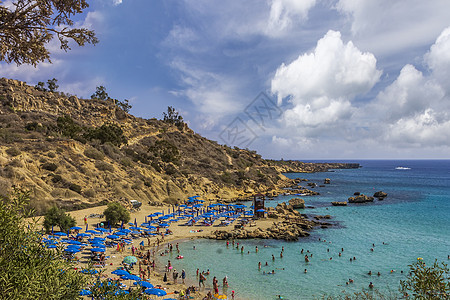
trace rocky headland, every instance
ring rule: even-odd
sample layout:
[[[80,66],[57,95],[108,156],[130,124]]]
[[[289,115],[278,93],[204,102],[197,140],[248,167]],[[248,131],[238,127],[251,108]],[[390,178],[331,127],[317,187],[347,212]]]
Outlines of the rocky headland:
[[[315,227],[327,228],[333,225],[328,222],[322,221],[322,219],[330,219],[332,216],[315,216],[313,220],[308,219],[298,211],[296,209],[305,207],[304,201],[299,198],[295,199],[291,199],[288,203],[283,202],[277,205],[275,208],[271,207],[267,208],[267,220],[274,220],[269,226],[259,226],[253,229],[252,225],[239,226],[232,230],[216,230],[210,233],[206,238],[221,240],[234,239],[252,239],[256,238],[261,239],[279,239],[289,241],[295,241],[299,238],[309,236],[311,230]]]

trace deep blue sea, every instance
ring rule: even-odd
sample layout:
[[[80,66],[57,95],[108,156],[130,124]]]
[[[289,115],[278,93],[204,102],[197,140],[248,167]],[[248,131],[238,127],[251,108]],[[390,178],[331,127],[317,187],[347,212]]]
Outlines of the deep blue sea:
[[[223,277],[228,276],[229,288],[223,291],[230,296],[232,289],[236,294],[235,299],[277,299],[277,295],[282,295],[283,299],[314,299],[326,295],[336,296],[368,288],[369,282],[384,293],[397,292],[400,280],[407,274],[409,264],[416,262],[418,257],[422,257],[426,263],[432,263],[435,259],[448,263],[447,257],[450,253],[450,160],[376,160],[357,161],[363,168],[310,174],[299,173],[285,174],[291,178],[304,178],[322,185],[324,178],[331,178],[331,184],[315,188],[322,195],[302,197],[310,208],[299,211],[309,215],[331,215],[336,227],[328,229],[315,229],[308,238],[303,238],[296,242],[288,242],[273,240],[241,240],[239,247],[244,246],[244,254],[231,247],[227,248],[224,241],[198,240],[185,242],[180,247],[185,259],[175,260],[176,252],[171,260],[177,270],[186,269],[188,280],[195,282],[195,269],[210,270],[207,286],[212,286],[212,276],[217,276],[221,285]],[[366,204],[350,204],[346,207],[333,207],[330,201],[345,201],[357,191],[372,196],[379,189],[389,194],[385,200]],[[274,200],[266,201],[266,206],[273,206],[297,196],[279,196]],[[305,263],[304,256],[308,252],[313,255],[309,263]],[[280,258],[281,247],[284,247],[284,257]],[[276,274],[270,275],[262,274],[273,270]],[[262,262],[263,268],[258,271],[258,262]],[[355,283],[346,284],[350,277]],[[259,247],[259,252],[255,253],[255,246]],[[165,257],[161,264],[171,258]],[[396,169],[401,166],[408,169]]]

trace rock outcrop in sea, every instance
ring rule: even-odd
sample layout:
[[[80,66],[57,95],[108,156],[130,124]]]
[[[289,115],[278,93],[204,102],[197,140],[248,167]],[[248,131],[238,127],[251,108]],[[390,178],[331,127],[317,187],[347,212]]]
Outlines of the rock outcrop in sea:
[[[374,201],[374,197],[369,196],[362,194],[359,195],[354,197],[349,197],[348,199],[348,203],[361,203],[372,202]]]

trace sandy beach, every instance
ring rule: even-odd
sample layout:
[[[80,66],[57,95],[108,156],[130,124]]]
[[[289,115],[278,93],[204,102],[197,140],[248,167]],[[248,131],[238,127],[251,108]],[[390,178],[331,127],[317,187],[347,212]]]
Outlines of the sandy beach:
[[[148,240],[146,237],[133,239],[131,244],[125,246],[124,250],[119,252],[116,248],[107,247],[105,252],[106,260],[105,266],[94,266],[99,271],[103,271],[103,276],[113,279],[120,279],[117,275],[110,274],[111,272],[122,266],[123,258],[132,254],[132,246],[139,249],[142,241],[144,245],[143,253],[147,253],[148,249],[152,255],[152,259],[164,252],[168,248],[168,244],[172,244],[175,252],[175,243],[188,239],[194,239],[209,236],[211,232],[218,229],[223,230],[230,231],[234,228],[234,224],[219,227],[213,226],[202,226],[198,225],[190,226],[180,226],[183,222],[171,224],[170,229],[173,233],[164,236],[164,241],[161,240],[161,236],[153,236]],[[155,286],[159,286],[167,292],[167,296],[160,298],[163,299],[169,297],[174,298],[178,298],[180,291],[187,288],[187,284],[181,284],[181,270],[178,270],[179,276],[177,284],[173,283],[172,272],[167,273],[167,282],[163,281],[165,266],[156,264],[155,269],[146,280]],[[105,220],[93,215],[101,215],[107,206],[100,206],[82,210],[67,212],[76,219],[77,226],[84,229],[79,231],[84,233],[86,226],[83,220],[86,216],[89,229],[94,229],[98,223]],[[138,226],[145,221],[145,217],[156,212],[168,212],[169,206],[143,206],[139,210],[130,213],[130,222],[132,223],[136,220]],[[213,292],[212,283],[211,279],[207,279],[206,287],[192,294],[191,292],[191,299],[203,299],[209,291]],[[77,259],[75,263],[76,268],[86,268],[90,260],[81,253],[74,255]],[[271,226],[272,221],[265,219],[256,220],[256,228],[266,229]],[[194,287],[198,288],[198,278],[191,278],[187,277],[185,282],[196,283]],[[139,261],[130,273],[139,275]],[[134,282],[128,280],[122,282],[128,286]],[[157,238],[161,241],[159,247],[157,245]],[[180,255],[182,255],[182,244],[180,247]],[[231,286],[229,290],[234,289]],[[125,227],[129,227],[128,223]]]

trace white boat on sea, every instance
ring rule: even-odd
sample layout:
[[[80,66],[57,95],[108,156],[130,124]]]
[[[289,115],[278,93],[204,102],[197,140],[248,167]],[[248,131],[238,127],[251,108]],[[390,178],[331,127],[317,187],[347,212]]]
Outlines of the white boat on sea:
[[[412,168],[407,167],[399,166],[394,169],[398,170],[409,170]]]

